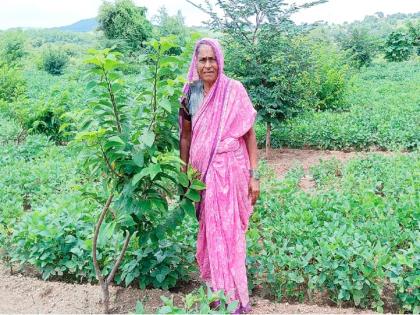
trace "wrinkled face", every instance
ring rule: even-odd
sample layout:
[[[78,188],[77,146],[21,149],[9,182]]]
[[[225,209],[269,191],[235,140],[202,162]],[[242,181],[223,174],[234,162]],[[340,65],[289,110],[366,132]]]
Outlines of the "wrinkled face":
[[[214,83],[218,76],[218,66],[215,54],[213,49],[210,45],[202,44],[199,48],[198,52],[197,61],[197,69],[199,78],[205,82],[210,83]]]

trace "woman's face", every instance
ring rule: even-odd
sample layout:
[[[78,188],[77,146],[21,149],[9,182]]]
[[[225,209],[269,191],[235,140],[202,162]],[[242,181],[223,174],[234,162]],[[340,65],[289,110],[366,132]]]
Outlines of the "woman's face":
[[[197,62],[197,66],[198,74],[200,79],[207,83],[214,83],[218,76],[218,66],[216,57],[212,47],[206,44],[201,44],[198,51]]]

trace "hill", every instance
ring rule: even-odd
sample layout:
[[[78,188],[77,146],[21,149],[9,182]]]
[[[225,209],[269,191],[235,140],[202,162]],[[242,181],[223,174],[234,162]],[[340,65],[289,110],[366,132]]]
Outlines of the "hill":
[[[97,28],[98,24],[96,18],[92,18],[88,19],[84,19],[69,25],[55,28],[56,29],[64,31],[83,32],[88,32],[93,31]]]

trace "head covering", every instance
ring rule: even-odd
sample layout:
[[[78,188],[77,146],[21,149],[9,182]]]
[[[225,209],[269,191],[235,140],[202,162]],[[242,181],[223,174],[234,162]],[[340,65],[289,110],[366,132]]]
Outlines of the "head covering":
[[[200,45],[206,44],[212,47],[215,54],[218,66],[218,80],[224,73],[224,58],[221,46],[219,42],[215,39],[208,38],[204,38],[197,41],[195,47],[187,77],[188,82],[184,85],[183,92],[186,96],[187,92],[188,94],[189,84],[199,79],[197,68],[197,61]]]

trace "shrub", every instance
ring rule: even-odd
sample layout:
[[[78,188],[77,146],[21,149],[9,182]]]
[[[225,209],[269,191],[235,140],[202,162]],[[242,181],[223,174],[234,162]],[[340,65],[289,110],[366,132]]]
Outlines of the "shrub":
[[[238,301],[233,301],[228,304],[228,297],[224,294],[223,290],[213,292],[210,287],[205,288],[201,287],[198,289],[191,293],[187,294],[183,300],[183,307],[178,307],[174,305],[173,298],[168,298],[164,296],[161,296],[161,300],[163,301],[164,305],[156,311],[157,314],[232,314],[238,306]],[[135,312],[135,314],[145,314],[145,310],[143,304],[139,301],[137,301]],[[209,304],[216,301],[220,302],[219,306],[215,309],[211,311]]]
[[[21,71],[15,68],[13,68],[6,64],[2,65],[0,63],[0,99],[7,102],[11,102],[15,100],[26,93],[26,83],[22,76]]]
[[[345,101],[344,97],[347,90],[350,75],[349,72],[349,67],[346,62],[346,59],[343,53],[338,50],[334,45],[328,45],[324,43],[322,44],[314,45],[312,52],[315,68],[313,78],[312,78],[317,100],[315,108],[317,110],[342,110],[348,107]]]
[[[0,38],[0,60],[4,60],[4,62],[10,66],[13,66],[20,63],[20,61],[26,54],[25,45],[26,39],[24,33],[21,31],[6,31]]]
[[[342,46],[347,52],[355,67],[359,68],[363,66],[368,66],[371,64],[374,54],[375,50],[373,46],[373,39],[369,35],[368,30],[355,28],[346,35],[342,41]]]
[[[410,35],[405,33],[401,31],[395,31],[390,34],[387,39],[385,46],[385,58],[389,61],[401,62],[402,61],[408,60],[413,51],[413,41]]]
[[[49,48],[43,53],[42,60],[43,69],[49,73],[53,75],[62,75],[64,71],[64,69],[68,61],[68,57],[66,53],[56,48]]]
[[[99,29],[103,31],[106,37],[111,40],[123,40],[133,51],[143,46],[141,44],[151,36],[152,28],[151,23],[146,18],[146,8],[142,7],[137,7],[132,0],[119,0],[114,3],[105,1],[101,6],[98,18]]]

